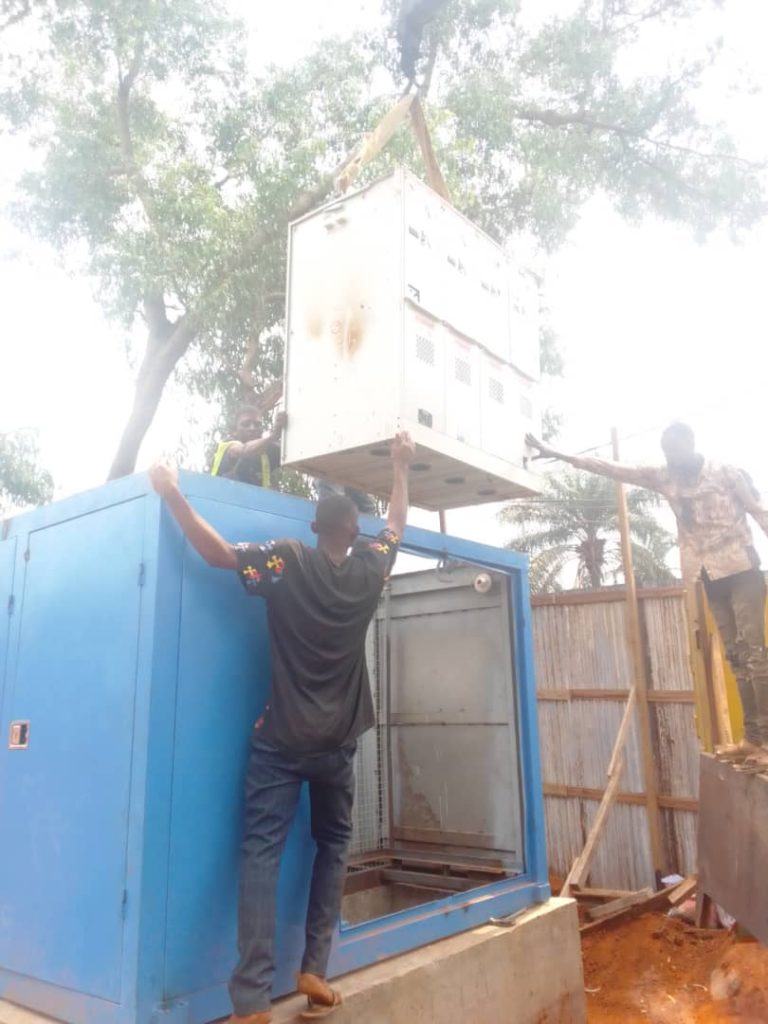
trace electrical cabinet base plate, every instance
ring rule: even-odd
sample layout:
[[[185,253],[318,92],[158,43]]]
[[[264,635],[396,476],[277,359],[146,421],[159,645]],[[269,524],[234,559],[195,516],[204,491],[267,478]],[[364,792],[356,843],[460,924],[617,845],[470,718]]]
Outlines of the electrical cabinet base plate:
[[[424,437],[425,443],[418,443],[418,438],[425,433],[417,426],[405,426],[417,442],[417,454],[411,469],[409,484],[410,501],[414,506],[434,511],[471,506],[536,495],[540,492],[540,480],[533,474],[486,453],[474,451],[471,461],[462,456],[465,446],[446,438],[437,439],[431,431]],[[359,489],[385,499],[389,497],[392,484],[392,468],[389,456],[390,440],[317,456],[295,463],[291,467],[316,477]]]

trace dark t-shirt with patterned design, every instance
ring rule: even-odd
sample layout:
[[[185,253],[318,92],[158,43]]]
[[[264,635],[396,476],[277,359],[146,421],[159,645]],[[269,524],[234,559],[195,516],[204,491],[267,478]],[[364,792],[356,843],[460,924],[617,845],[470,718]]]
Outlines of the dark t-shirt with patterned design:
[[[359,539],[342,565],[337,565],[323,552],[289,539],[262,544],[236,544],[240,578],[247,594],[266,598],[272,661],[271,693],[263,718],[259,721],[260,736],[277,747],[298,752],[326,751],[350,743],[376,724],[365,657],[366,633],[399,546],[399,538],[390,530],[384,530],[373,540]]]

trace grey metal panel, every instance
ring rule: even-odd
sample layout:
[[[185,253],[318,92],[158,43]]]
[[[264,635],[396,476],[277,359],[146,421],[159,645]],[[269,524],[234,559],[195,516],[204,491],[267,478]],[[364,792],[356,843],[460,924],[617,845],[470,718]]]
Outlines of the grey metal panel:
[[[499,850],[507,854],[515,866],[522,867],[522,821],[511,632],[507,580],[495,575],[490,593],[478,594],[472,586],[479,570],[469,566],[396,577],[392,579],[389,613],[389,665],[391,720],[393,837],[401,839]]]
[[[510,684],[509,636],[500,619],[505,610],[498,599],[493,606],[475,609],[458,606],[455,610],[403,619],[393,618],[391,651],[392,715],[426,715],[434,722],[445,713],[454,713],[464,720],[490,721],[507,724],[507,690]]]
[[[394,750],[394,789],[395,829],[435,832],[435,842],[445,841],[448,834],[453,845],[459,845],[459,836],[466,838],[461,845],[506,851],[518,855],[522,854],[519,826],[519,801],[510,770],[509,734],[505,726],[478,727],[474,725],[454,726],[426,726],[397,729]]]
[[[352,855],[381,848],[388,838],[385,832],[385,819],[384,768],[381,757],[383,721],[381,710],[381,692],[376,629],[375,624],[369,629],[366,641],[366,655],[373,699],[377,717],[377,725],[360,738],[355,761],[356,793],[353,814],[353,831],[349,850]]]
[[[732,766],[718,762],[710,755],[701,755],[701,789],[698,838],[699,852],[699,889],[715,900],[756,938],[763,943],[768,943],[768,889],[765,885],[765,867],[768,862],[768,779],[762,776],[739,773]]]

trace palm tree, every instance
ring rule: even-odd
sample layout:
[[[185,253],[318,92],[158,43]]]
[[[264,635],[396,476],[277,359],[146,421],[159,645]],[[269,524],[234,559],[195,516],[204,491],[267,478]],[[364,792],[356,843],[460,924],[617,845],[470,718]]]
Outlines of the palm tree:
[[[622,564],[616,501],[615,483],[607,478],[583,472],[568,471],[547,477],[541,499],[514,501],[502,510],[500,519],[518,528],[507,546],[529,554],[531,590],[538,593],[562,589],[563,577],[571,567],[575,567],[575,586],[586,590],[617,583],[622,577]],[[640,586],[664,585],[675,581],[667,563],[667,557],[676,544],[675,538],[659,524],[652,511],[660,503],[657,495],[642,489],[630,489],[627,494],[635,573]]]

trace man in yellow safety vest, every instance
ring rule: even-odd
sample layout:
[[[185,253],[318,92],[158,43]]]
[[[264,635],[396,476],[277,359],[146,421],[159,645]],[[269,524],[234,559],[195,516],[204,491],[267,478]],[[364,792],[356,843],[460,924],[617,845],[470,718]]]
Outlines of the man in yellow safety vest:
[[[262,426],[259,411],[255,406],[242,406],[238,412],[234,437],[219,444],[212,465],[211,474],[267,488],[275,488],[280,465],[280,439],[286,423],[285,412],[276,413],[273,431],[266,436],[262,436]]]

